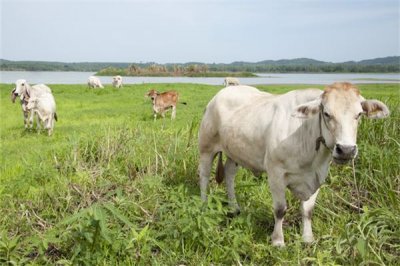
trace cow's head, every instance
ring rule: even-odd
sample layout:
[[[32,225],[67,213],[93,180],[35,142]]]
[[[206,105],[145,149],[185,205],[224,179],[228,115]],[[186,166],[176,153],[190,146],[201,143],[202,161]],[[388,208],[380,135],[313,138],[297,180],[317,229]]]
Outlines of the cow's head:
[[[310,102],[301,105],[297,107],[294,116],[301,118],[309,118],[319,116],[318,123],[321,136],[325,141],[328,148],[332,149],[333,160],[337,163],[342,164],[348,162],[356,156],[358,151],[356,146],[358,122],[363,114],[369,118],[383,118],[389,116],[389,110],[385,104],[377,100],[365,100],[360,94],[359,89],[350,83],[335,83],[326,87],[319,98]]]
[[[26,80],[22,79],[20,79],[15,82],[15,88],[12,90],[11,95],[11,99],[14,104],[15,102],[15,98],[19,96],[21,99],[21,101],[24,97],[24,93],[25,93],[27,88],[27,84]]]

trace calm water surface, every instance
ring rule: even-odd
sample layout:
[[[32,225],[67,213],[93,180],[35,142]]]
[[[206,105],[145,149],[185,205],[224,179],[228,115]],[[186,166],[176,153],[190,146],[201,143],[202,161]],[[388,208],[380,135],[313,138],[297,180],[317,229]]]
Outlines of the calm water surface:
[[[254,85],[259,84],[330,84],[339,81],[346,81],[354,83],[400,83],[400,74],[395,73],[385,74],[345,74],[341,73],[337,74],[296,74],[267,73],[258,75],[260,77],[246,78],[239,78],[242,84]],[[94,74],[94,72],[52,72],[40,71],[36,72],[24,71],[0,71],[0,83],[13,83],[18,79],[25,79],[30,83],[35,84],[39,83],[52,84],[86,84],[88,77]],[[124,83],[129,84],[156,83],[195,83],[213,85],[223,85],[223,78],[211,78],[171,77],[123,77]],[[99,77],[103,84],[111,84],[112,77],[106,76]]]

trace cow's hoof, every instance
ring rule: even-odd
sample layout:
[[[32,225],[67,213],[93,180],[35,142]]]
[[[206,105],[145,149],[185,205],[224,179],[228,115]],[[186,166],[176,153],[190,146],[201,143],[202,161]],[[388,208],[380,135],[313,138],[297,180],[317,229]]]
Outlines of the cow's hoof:
[[[313,242],[314,242],[314,240],[313,235],[303,235],[303,242],[309,244]]]
[[[233,218],[241,214],[239,213],[241,212],[240,209],[236,209],[236,210],[228,212],[227,214],[228,218]]]
[[[281,248],[285,247],[285,245],[284,241],[279,241],[281,240],[277,241],[279,240],[275,241],[272,241],[272,245],[275,247],[277,247]]]
[[[272,245],[276,247],[284,247],[285,245],[283,235],[278,234],[274,234],[273,232],[271,239],[272,237]]]

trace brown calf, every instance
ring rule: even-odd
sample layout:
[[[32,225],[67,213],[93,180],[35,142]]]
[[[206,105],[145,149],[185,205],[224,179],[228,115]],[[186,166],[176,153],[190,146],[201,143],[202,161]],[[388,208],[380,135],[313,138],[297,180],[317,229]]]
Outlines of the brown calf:
[[[154,120],[156,120],[157,114],[160,114],[164,119],[165,115],[165,111],[166,112],[170,109],[172,109],[171,119],[175,119],[176,115],[176,106],[178,102],[179,95],[178,92],[174,91],[169,91],[160,93],[153,89],[152,89],[148,91],[148,92],[145,96],[149,97],[152,100],[154,116]]]

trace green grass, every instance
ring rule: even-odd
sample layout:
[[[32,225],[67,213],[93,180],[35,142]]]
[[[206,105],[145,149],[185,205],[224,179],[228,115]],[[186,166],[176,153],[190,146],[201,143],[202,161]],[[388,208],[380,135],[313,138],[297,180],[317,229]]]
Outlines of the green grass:
[[[236,264],[273,265],[314,264],[321,265],[400,264],[400,161],[400,92],[398,84],[359,85],[365,98],[379,98],[391,108],[391,116],[383,120],[363,120],[359,129],[359,156],[356,162],[356,180],[350,166],[332,166],[326,183],[322,186],[314,213],[313,225],[316,242],[305,246],[301,240],[301,220],[298,201],[288,193],[288,210],[285,218],[284,231],[287,248],[272,248],[270,236],[274,225],[271,196],[265,178],[257,178],[243,168],[236,177],[237,195],[243,213],[232,219],[227,217],[225,188],[211,181],[211,195],[206,209],[200,201],[197,170],[198,162],[197,137],[199,123],[206,104],[221,87],[190,84],[157,84],[127,85],[119,91],[108,86],[102,90],[89,90],[83,85],[51,85],[57,104],[58,121],[52,137],[24,129],[20,105],[10,102],[11,84],[0,84],[1,152],[0,177],[0,264],[67,265],[205,265]],[[143,97],[151,87],[162,91],[174,89],[180,92],[180,99],[188,104],[178,106],[176,121],[158,119],[154,123],[150,102]],[[310,87],[306,85],[271,85],[258,88],[275,93]],[[352,205],[360,206],[363,211],[359,212]]]

